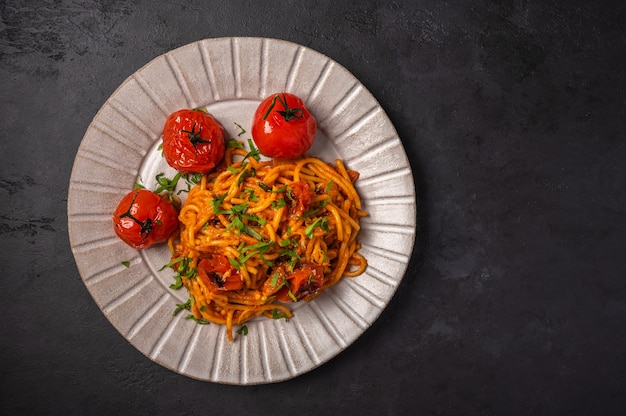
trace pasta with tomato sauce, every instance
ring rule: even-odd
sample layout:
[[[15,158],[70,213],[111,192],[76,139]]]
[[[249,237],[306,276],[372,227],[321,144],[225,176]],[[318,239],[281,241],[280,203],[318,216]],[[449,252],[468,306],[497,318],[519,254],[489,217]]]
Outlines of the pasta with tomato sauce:
[[[270,318],[292,318],[289,303],[310,300],[345,276],[358,276],[366,269],[367,261],[358,251],[360,247],[357,237],[360,229],[360,218],[367,215],[362,209],[360,198],[354,186],[359,174],[346,168],[338,158],[333,165],[314,157],[305,157],[295,160],[260,160],[255,152],[246,152],[240,142],[233,142],[237,145],[227,147],[223,167],[205,176],[191,189],[180,211],[180,230],[168,242],[172,257],[171,267],[177,270],[180,283],[189,291],[190,299],[184,307],[190,310],[192,318],[200,322],[226,325],[229,340],[233,339],[233,327],[260,315]]]

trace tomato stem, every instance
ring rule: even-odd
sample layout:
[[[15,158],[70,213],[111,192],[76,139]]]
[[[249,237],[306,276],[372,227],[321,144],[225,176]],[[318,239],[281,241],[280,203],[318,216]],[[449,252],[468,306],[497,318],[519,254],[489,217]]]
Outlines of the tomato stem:
[[[201,137],[202,129],[202,127],[199,128],[198,132],[194,131],[197,125],[194,121],[194,124],[191,131],[185,130],[181,130],[182,133],[186,133],[187,134],[190,141],[197,153],[197,147],[196,149],[197,144],[206,143],[211,143],[211,141],[210,140],[206,140]]]
[[[269,107],[263,117],[263,121],[267,118],[272,110],[275,106],[277,100],[281,103],[283,107],[283,111],[275,110],[288,122],[293,119],[303,118],[303,110],[300,108],[290,108],[287,104],[286,99],[284,93],[282,99],[278,93],[273,98]]]
[[[127,211],[119,216],[120,219],[126,217],[131,219],[141,227],[140,234],[142,238],[146,238],[152,230],[153,222],[151,218],[147,218],[145,221],[141,221],[132,215],[130,212],[135,201],[140,191],[136,191],[134,196]]]

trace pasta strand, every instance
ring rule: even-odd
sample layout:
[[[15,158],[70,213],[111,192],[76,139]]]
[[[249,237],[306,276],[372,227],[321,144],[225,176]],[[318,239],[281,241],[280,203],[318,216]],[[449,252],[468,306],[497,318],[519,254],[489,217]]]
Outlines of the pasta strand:
[[[361,201],[353,183],[358,173],[347,170],[340,159],[333,165],[311,156],[292,161],[260,161],[247,157],[245,150],[229,148],[226,153],[224,166],[210,175],[206,175],[190,190],[179,215],[180,229],[168,242],[173,264],[190,296],[190,310],[195,319],[226,326],[228,339],[233,340],[233,327],[260,316],[289,319],[293,316],[288,304],[295,301],[310,300],[345,276],[354,277],[363,273],[368,262],[358,251],[357,235],[360,229],[360,218],[367,215],[361,208]]]

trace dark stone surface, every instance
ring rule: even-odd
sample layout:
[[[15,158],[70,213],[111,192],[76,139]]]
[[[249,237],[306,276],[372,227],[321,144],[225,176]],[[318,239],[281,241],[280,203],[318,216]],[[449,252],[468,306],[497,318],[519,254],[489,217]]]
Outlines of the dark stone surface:
[[[274,2],[272,8],[257,2],[137,1],[8,1],[0,1],[0,191],[1,315],[0,414],[311,414],[478,414],[622,414],[626,401],[626,183],[625,90],[626,12],[621,2],[466,1],[453,4],[438,1]],[[74,156],[85,131],[98,109],[124,79],[153,58],[169,50],[200,39],[223,36],[266,36],[294,41],[323,52],[350,70],[372,91],[394,123],[412,163],[419,200],[418,242],[399,292],[374,326],[342,354],[314,371],[285,383],[249,387],[226,386],[196,381],[166,370],[140,354],[109,324],[88,293],[76,269],[69,245],[66,214],[68,183]]]

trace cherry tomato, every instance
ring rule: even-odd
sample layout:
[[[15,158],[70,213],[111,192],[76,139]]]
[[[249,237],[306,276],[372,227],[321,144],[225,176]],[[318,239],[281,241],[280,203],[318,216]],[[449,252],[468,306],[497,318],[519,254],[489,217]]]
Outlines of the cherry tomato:
[[[197,269],[198,276],[204,283],[208,287],[214,291],[223,291],[238,290],[244,287],[240,272],[231,266],[226,256],[218,254],[211,254],[208,258],[204,258],[199,261]]]
[[[269,157],[291,159],[299,157],[305,153],[311,146],[315,137],[317,127],[315,118],[311,115],[301,99],[291,93],[279,93],[268,97],[261,102],[254,115],[251,134],[256,145],[263,154]]]
[[[164,241],[178,228],[179,224],[177,210],[168,199],[164,198],[153,192],[145,189],[134,190],[123,197],[113,214],[114,231],[126,243],[135,249],[143,249]]]
[[[286,275],[286,284],[276,294],[276,299],[282,302],[294,301],[294,297],[298,301],[306,299],[314,295],[319,291],[323,284],[323,273],[322,266],[312,263],[303,263],[294,270]]]
[[[300,216],[305,212],[310,205],[315,194],[310,188],[309,183],[300,181],[301,182],[294,182],[289,185],[288,197],[290,212],[295,215]]]
[[[218,121],[204,111],[184,109],[172,113],[167,119],[165,123],[162,136],[164,157],[169,165],[185,174],[192,173],[208,173],[221,163],[225,152],[225,146],[224,129]]]

